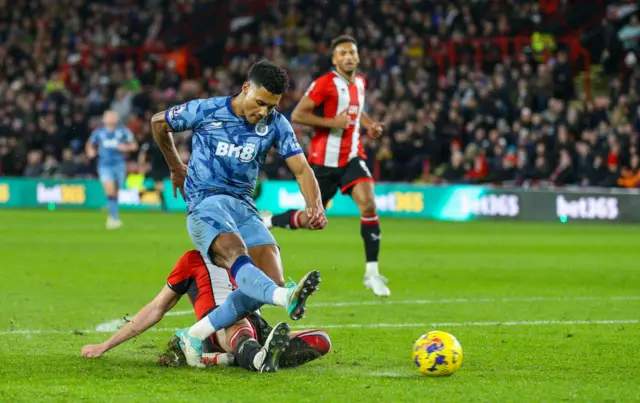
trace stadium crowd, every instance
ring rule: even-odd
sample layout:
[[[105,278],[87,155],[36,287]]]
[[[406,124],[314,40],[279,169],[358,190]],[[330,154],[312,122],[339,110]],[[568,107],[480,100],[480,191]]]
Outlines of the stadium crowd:
[[[174,23],[190,15],[190,7],[167,6],[165,14],[138,2],[127,2],[124,8],[83,0],[60,2],[21,0],[11,7],[0,7],[0,174],[9,176],[54,177],[94,176],[95,166],[83,153],[84,144],[106,108],[115,110],[146,150],[153,149],[149,123],[151,114],[188,99],[233,94],[240,87],[251,64],[264,56],[287,68],[293,85],[278,108],[287,117],[314,77],[331,68],[327,46],[333,36],[343,33],[353,34],[359,42],[362,71],[368,82],[367,101],[369,115],[386,124],[386,135],[379,141],[365,140],[371,168],[385,181],[427,180],[441,183],[528,182],[614,187],[640,187],[640,172],[638,136],[640,131],[640,70],[637,59],[640,28],[636,15],[631,15],[621,37],[604,29],[605,41],[623,44],[625,61],[605,70],[611,91],[588,100],[574,82],[575,73],[568,52],[561,48],[545,61],[530,51],[512,58],[500,58],[500,63],[485,63],[479,70],[473,62],[462,62],[441,74],[433,54],[448,40],[455,40],[460,54],[476,52],[462,38],[528,35],[542,23],[546,13],[537,1],[452,1],[445,3],[414,0],[405,2],[368,0],[341,2],[330,0],[282,1],[254,23],[229,38],[225,47],[228,57],[226,66],[205,66],[199,79],[187,79],[178,72],[174,63],[150,57],[142,61],[110,59],[104,49],[153,44],[166,21]],[[269,155],[263,174],[269,178],[291,178],[275,153]],[[158,155],[142,160],[132,153],[129,164],[130,172],[149,171],[151,164],[163,164]],[[178,147],[185,161],[189,156],[189,136],[181,136]],[[304,146],[309,143],[310,128],[294,127]],[[490,56],[498,51],[493,45],[483,45],[482,53]],[[317,10],[335,10],[319,16]],[[559,1],[560,11],[568,3]]]

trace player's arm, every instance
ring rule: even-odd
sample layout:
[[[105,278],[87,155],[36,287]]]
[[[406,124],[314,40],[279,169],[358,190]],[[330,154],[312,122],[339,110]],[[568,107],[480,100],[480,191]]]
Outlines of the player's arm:
[[[174,142],[172,134],[173,130],[167,122],[165,117],[168,111],[163,111],[155,114],[152,118],[151,122],[152,132],[154,139],[158,145],[171,171],[179,169],[183,165]]]
[[[159,147],[166,161],[171,172],[171,179],[173,186],[174,197],[177,197],[178,188],[184,197],[184,184],[186,177],[187,168],[181,160],[173,139],[172,133],[196,129],[202,120],[202,114],[200,111],[200,106],[203,100],[193,100],[184,104],[178,105],[159,113],[156,113],[152,118],[151,123],[153,136]]]
[[[321,198],[320,190],[315,176],[304,155],[300,153],[287,158],[285,161],[291,171],[295,176],[306,204],[306,212],[309,219],[309,229],[321,229],[325,227],[327,223],[324,209]]]
[[[174,143],[172,133],[182,132],[195,129],[202,122],[202,114],[199,108],[205,100],[192,100],[192,101],[172,107],[164,111],[157,113],[152,117],[151,122],[153,136],[159,147],[171,171],[184,167]]]
[[[325,102],[328,99],[336,95],[331,93],[330,86],[324,84],[322,77],[312,83],[292,113],[292,120],[294,123],[308,126],[341,129],[347,129],[350,123],[348,116],[346,114],[346,109],[342,111],[336,111],[336,116],[333,118],[327,118],[318,116],[313,113],[314,109]]]
[[[361,126],[365,128],[368,134],[373,138],[379,138],[382,134],[384,128],[384,124],[379,122],[374,121],[366,112],[361,112],[360,122]]]
[[[369,130],[375,122],[374,122],[366,112],[362,112],[361,114],[360,121],[361,126],[366,129]]]
[[[295,176],[306,203],[306,213],[309,218],[309,229],[321,229],[325,227],[327,222],[319,188],[317,180],[304,155],[303,150],[298,142],[293,129],[290,124],[284,117],[280,117],[276,124],[278,128],[275,143],[276,149],[288,166],[291,171]]]
[[[169,310],[173,308],[181,296],[165,285],[161,292],[148,304],[137,313],[132,320],[127,323],[104,343],[96,345],[88,345],[82,348],[82,353],[83,357],[90,358],[98,358],[106,352],[115,347],[141,334],[159,322]]]
[[[346,110],[334,118],[326,118],[315,115],[313,111],[317,106],[312,99],[305,95],[296,106],[292,114],[292,120],[294,123],[308,126],[329,128],[346,129],[349,124],[349,120],[346,114]]]
[[[138,148],[138,144],[135,139],[132,132],[127,128],[125,128],[125,133],[126,131],[124,142],[118,145],[118,150],[121,152],[135,152]]]
[[[97,135],[96,131],[93,131],[90,137],[86,143],[85,146],[85,153],[87,157],[91,159],[95,158],[97,154],[96,150],[97,142]]]

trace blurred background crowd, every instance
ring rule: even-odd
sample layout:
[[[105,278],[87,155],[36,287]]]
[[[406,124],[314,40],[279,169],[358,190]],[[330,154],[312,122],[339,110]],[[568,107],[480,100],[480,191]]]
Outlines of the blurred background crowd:
[[[145,174],[164,162],[151,137],[149,122],[152,114],[189,99],[233,94],[238,91],[252,63],[266,56],[288,70],[292,84],[278,108],[287,118],[311,81],[331,68],[328,44],[332,38],[345,32],[359,41],[362,74],[367,78],[367,113],[387,126],[383,139],[365,141],[370,166],[378,180],[444,183],[481,183],[640,188],[639,134],[640,130],[640,10],[632,1],[512,0],[454,0],[446,2],[421,0],[307,0],[174,1],[0,0],[0,174],[8,176],[51,177],[95,177],[95,162],[84,156],[84,145],[106,109],[115,109],[143,147],[128,156],[128,172]],[[270,154],[262,172],[265,179],[288,179],[290,174],[274,152]],[[190,153],[189,134],[176,136],[181,157],[186,161]],[[294,126],[301,143],[307,147],[312,129]],[[317,9],[336,10],[320,17]]]

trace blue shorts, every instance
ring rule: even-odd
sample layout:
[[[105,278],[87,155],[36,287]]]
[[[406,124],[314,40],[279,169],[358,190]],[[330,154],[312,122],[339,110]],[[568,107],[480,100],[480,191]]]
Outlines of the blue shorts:
[[[123,188],[126,180],[126,165],[118,165],[116,166],[98,166],[98,172],[99,178],[101,182],[115,182],[118,188]]]
[[[209,256],[209,249],[211,244],[220,233],[231,232],[239,234],[247,248],[263,245],[278,245],[271,233],[266,227],[257,212],[246,202],[228,195],[219,194],[210,196],[201,201],[187,216],[187,229],[192,240],[197,249],[205,256]]]

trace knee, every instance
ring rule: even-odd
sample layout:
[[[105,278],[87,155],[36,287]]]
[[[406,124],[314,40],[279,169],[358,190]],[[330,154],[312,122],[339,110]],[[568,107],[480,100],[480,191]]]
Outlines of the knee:
[[[211,251],[214,259],[213,260],[216,265],[229,269],[239,257],[244,256],[248,256],[248,253],[245,247],[241,246],[236,246],[216,251],[212,249]]]
[[[369,217],[377,215],[377,211],[374,199],[368,199],[359,205],[359,209],[361,214],[361,216]]]

